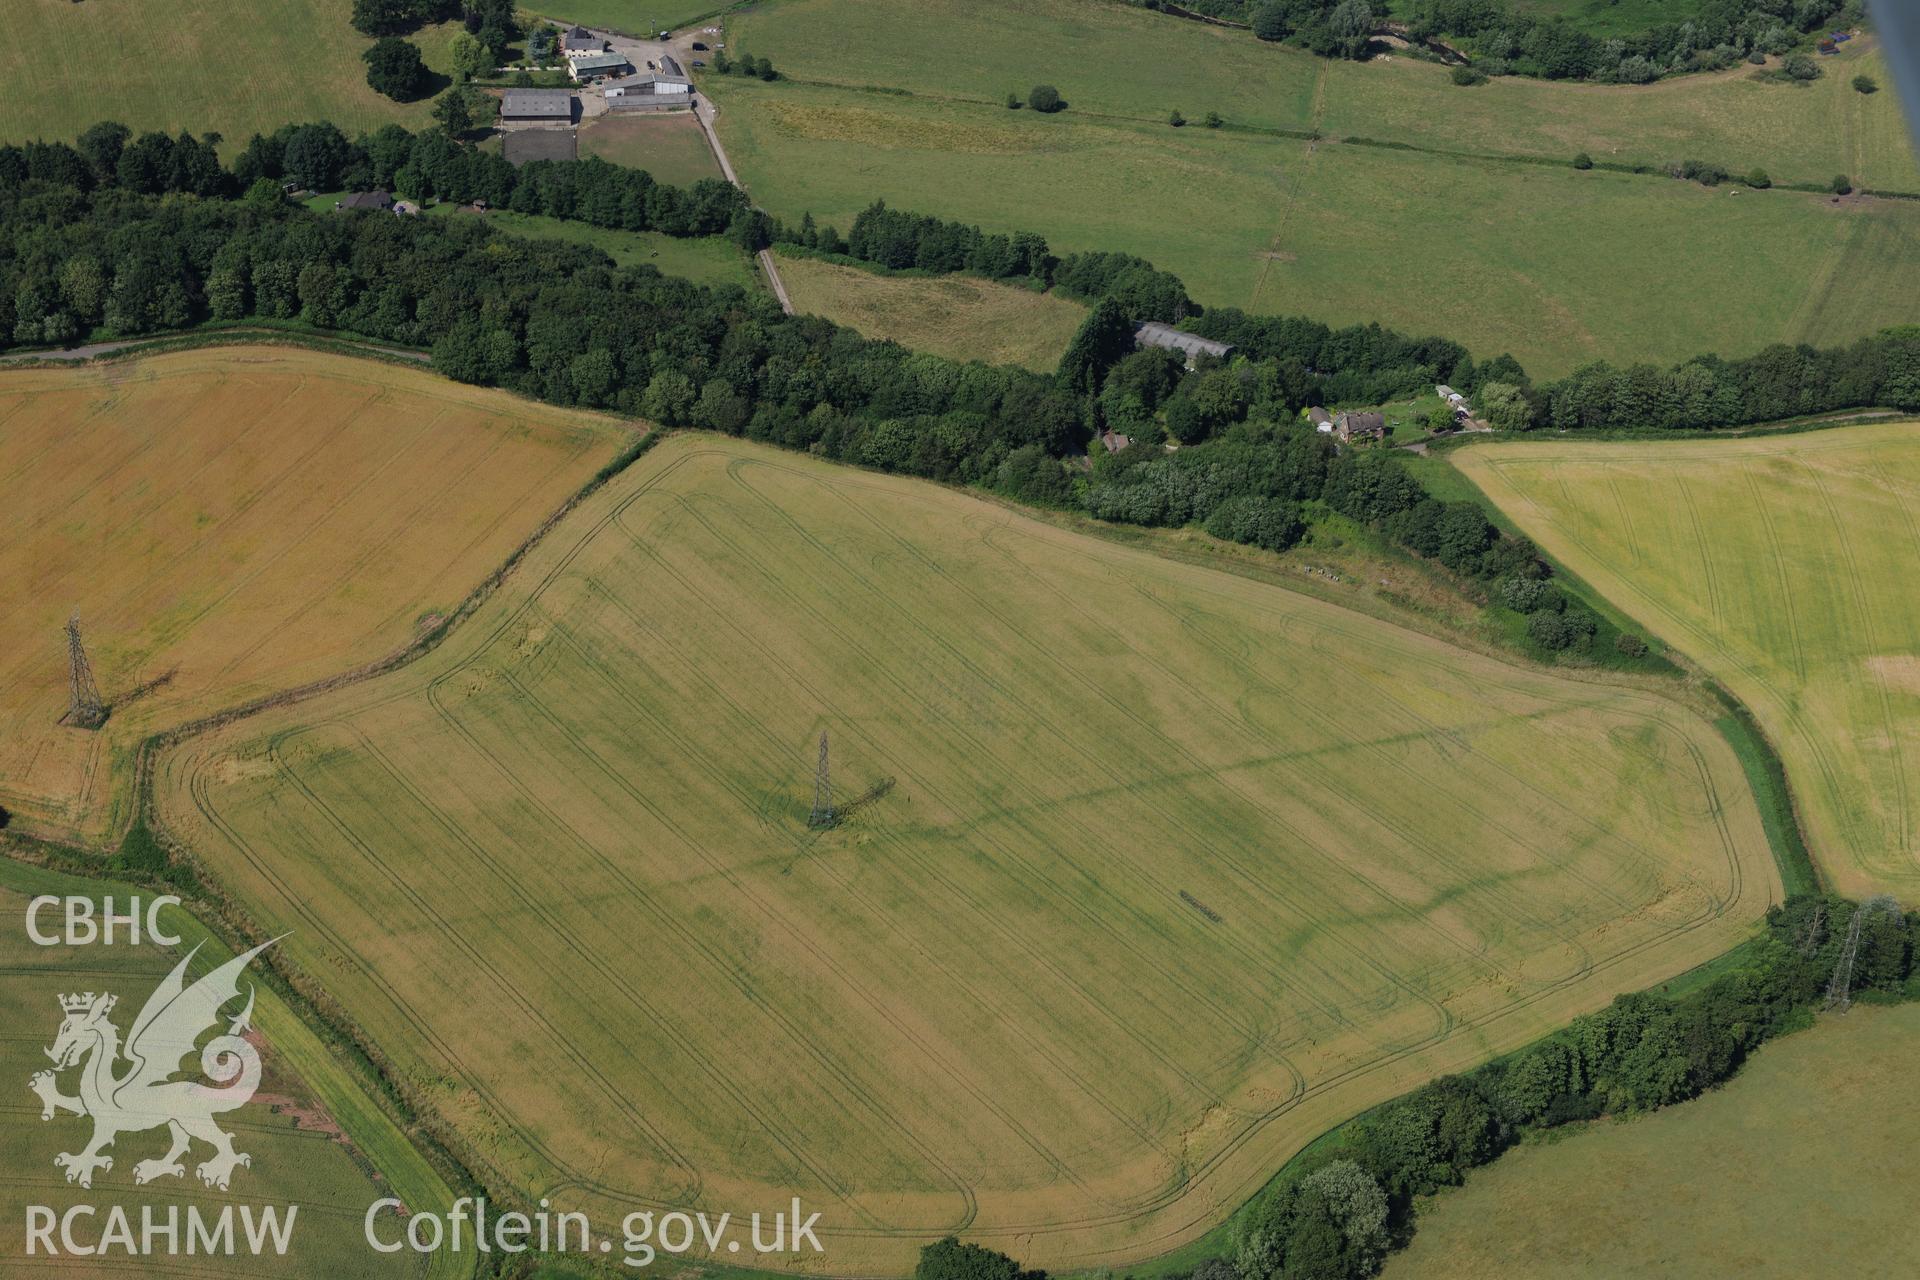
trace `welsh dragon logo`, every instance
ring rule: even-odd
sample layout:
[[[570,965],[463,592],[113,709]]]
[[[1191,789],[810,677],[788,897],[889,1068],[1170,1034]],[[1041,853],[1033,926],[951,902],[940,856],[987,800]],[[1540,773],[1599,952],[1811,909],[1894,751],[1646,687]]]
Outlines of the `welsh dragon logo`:
[[[79,1153],[59,1153],[53,1163],[66,1171],[66,1181],[90,1188],[95,1170],[112,1170],[113,1159],[103,1153],[119,1135],[167,1126],[173,1144],[163,1157],[139,1161],[133,1168],[136,1184],[185,1175],[181,1160],[196,1139],[213,1146],[213,1156],[196,1167],[197,1176],[205,1184],[225,1191],[236,1167],[251,1164],[251,1157],[234,1149],[233,1136],[216,1126],[214,1117],[248,1103],[258,1087],[262,1071],[258,1050],[241,1036],[251,1019],[255,994],[249,984],[245,1007],[228,1021],[227,1032],[215,1036],[200,1049],[200,1070],[220,1087],[193,1080],[172,1080],[202,1034],[220,1023],[220,1009],[240,996],[239,974],[271,941],[233,958],[188,986],[184,975],[198,947],[189,952],[146,1000],[122,1045],[119,1029],[108,1019],[118,997],[90,992],[59,997],[64,1017],[53,1045],[44,1051],[56,1066],[33,1076],[28,1084],[42,1102],[41,1119],[50,1121],[59,1110],[93,1118],[93,1138]],[[60,1093],[57,1074],[79,1067],[78,1096]]]

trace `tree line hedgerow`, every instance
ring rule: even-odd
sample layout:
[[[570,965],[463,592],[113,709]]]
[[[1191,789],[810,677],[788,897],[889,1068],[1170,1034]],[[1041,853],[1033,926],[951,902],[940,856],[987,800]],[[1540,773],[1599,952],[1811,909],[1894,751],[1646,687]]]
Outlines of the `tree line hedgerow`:
[[[250,319],[300,322],[430,349],[442,372],[538,397],[752,437],[878,468],[987,487],[1025,501],[1082,508],[1103,518],[1149,524],[1199,522],[1222,537],[1280,550],[1299,538],[1308,513],[1324,508],[1376,527],[1410,550],[1487,584],[1495,599],[1528,615],[1528,633],[1545,648],[1583,649],[1598,629],[1583,607],[1518,585],[1546,574],[1530,547],[1502,536],[1471,503],[1439,503],[1390,458],[1335,451],[1296,420],[1307,404],[1381,402],[1446,380],[1473,397],[1499,426],[1524,427],[1541,418],[1604,426],[1630,412],[1703,412],[1707,421],[1899,399],[1920,383],[1920,330],[1894,331],[1835,352],[1780,347],[1741,363],[1703,359],[1669,372],[1594,370],[1536,389],[1509,355],[1478,363],[1457,343],[1360,325],[1337,330],[1309,319],[1188,310],[1187,326],[1237,346],[1230,364],[1187,369],[1166,351],[1133,349],[1133,322],[1186,298],[1177,279],[1125,254],[1052,255],[1038,236],[1003,235],[874,207],[857,230],[865,252],[952,267],[1020,273],[1099,301],[1053,377],[908,352],[807,317],[785,317],[765,299],[615,267],[600,251],[496,236],[481,218],[316,214],[284,202],[281,186],[377,186],[613,227],[691,236],[725,231],[750,248],[783,230],[717,179],[681,189],[605,161],[513,166],[432,130],[414,134],[392,125],[350,141],[329,123],[292,126],[250,140],[227,171],[208,137],[140,135],[112,123],[91,127],[76,144],[0,146],[0,344],[38,345]],[[1115,456],[1087,445],[1097,435],[1138,441]],[[1167,436],[1186,447],[1171,455],[1157,446]]]
[[[1303,403],[1376,404],[1444,382],[1474,396],[1482,417],[1503,430],[1534,428],[1631,430],[1732,427],[1872,405],[1920,410],[1920,329],[1895,329],[1836,348],[1777,344],[1745,359],[1728,360],[1708,353],[1665,368],[1646,363],[1620,368],[1598,360],[1557,381],[1535,386],[1510,354],[1477,365],[1463,346],[1441,337],[1409,338],[1374,324],[1338,328],[1298,316],[1252,316],[1233,308],[1206,310],[1188,297],[1180,278],[1132,255],[1098,251],[1056,257],[1043,237],[1031,231],[992,235],[973,225],[895,209],[877,201],[857,216],[846,235],[807,216],[796,226],[770,223],[767,240],[897,271],[958,272],[1059,291],[1084,300],[1116,298],[1132,319],[1177,322],[1192,332],[1233,345],[1239,357],[1277,361],[1290,370]],[[1138,434],[1139,421],[1116,424],[1124,434]]]
[[[1469,1171],[1492,1161],[1528,1133],[1609,1115],[1645,1112],[1690,1099],[1732,1076],[1753,1050],[1776,1035],[1808,1026],[1839,971],[1855,913],[1863,913],[1848,987],[1856,998],[1883,1002],[1920,998],[1920,973],[1915,964],[1920,915],[1901,913],[1887,898],[1861,905],[1838,897],[1803,895],[1769,909],[1763,934],[1732,970],[1677,998],[1654,992],[1627,994],[1542,1041],[1463,1075],[1441,1078],[1361,1116],[1321,1149],[1294,1162],[1239,1216],[1228,1256],[1206,1260],[1173,1280],[1346,1280],[1376,1274],[1389,1251],[1411,1237],[1413,1198],[1462,1182]],[[924,1248],[914,1280],[1044,1280],[1005,1256],[949,1237]]]
[[[1324,57],[1366,59],[1380,48],[1373,37],[1388,33],[1402,36],[1416,47],[1441,40],[1470,47],[1479,77],[1505,75],[1641,84],[1672,74],[1729,68],[1745,60],[1757,63],[1806,48],[1814,35],[1831,27],[1854,28],[1863,20],[1859,0],[1708,0],[1681,17],[1629,35],[1609,38],[1593,35],[1561,16],[1542,16],[1508,0],[1417,0],[1410,8],[1377,0],[1179,0],[1134,0],[1148,9],[1173,8],[1247,24],[1258,39],[1292,44]],[[1808,75],[1790,67],[1790,78],[1813,78],[1819,67],[1807,58]]]

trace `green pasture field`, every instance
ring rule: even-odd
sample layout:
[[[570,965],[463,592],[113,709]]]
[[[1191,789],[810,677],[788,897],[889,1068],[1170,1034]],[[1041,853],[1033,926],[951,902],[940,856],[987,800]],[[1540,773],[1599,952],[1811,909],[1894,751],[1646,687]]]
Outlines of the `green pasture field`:
[[[657,115],[608,113],[584,123],[577,133],[580,156],[598,156],[616,164],[647,170],[659,182],[688,187],[702,179],[723,177],[702,129],[691,112],[679,111]]]
[[[1835,887],[1856,896],[1882,890],[1911,899],[1920,883],[1920,600],[1910,587],[1920,545],[1920,424],[1896,422],[1745,439],[1616,443],[1530,442],[1475,445],[1446,456],[1521,528],[1598,591],[1719,679],[1749,706],[1782,757],[1815,861]]]
[[[663,30],[676,31],[727,8],[733,0],[539,0],[518,10],[523,18],[544,17],[561,26],[576,23],[643,36]]]
[[[1003,107],[1005,96],[1044,81],[1056,85],[1069,105],[1064,118],[1111,117],[1161,126],[1175,108],[1196,124],[1212,109],[1234,127],[1363,137],[1426,148],[1569,161],[1582,150],[1599,160],[1659,166],[1697,156],[1738,173],[1764,167],[1776,182],[1826,183],[1837,172],[1864,186],[1920,192],[1920,176],[1891,83],[1872,37],[1851,41],[1837,57],[1821,58],[1824,78],[1803,86],[1757,78],[1751,67],[1637,87],[1577,85],[1514,77],[1462,89],[1439,64],[1400,56],[1350,63],[1104,0],[924,0],[909,6],[882,0],[779,0],[727,18],[729,46],[772,58],[786,77],[846,87],[870,86]],[[1876,75],[1883,91],[1862,96],[1849,83],[1862,69]],[[1195,208],[1163,207],[1169,227],[1190,221]],[[738,81],[708,75],[702,85],[711,92]]]
[[[173,0],[161,21],[147,5],[117,3],[74,3],[70,0],[9,0],[7,34],[0,51],[0,141],[70,140],[99,119],[114,119],[134,129],[222,133],[229,159],[254,132],[269,133],[284,124],[327,119],[351,135],[395,121],[414,129],[431,123],[431,101],[399,104],[368,87],[362,53],[373,42],[352,28],[345,0],[255,0],[242,8],[217,0]],[[428,66],[444,76],[450,68],[449,44],[461,25],[447,22],[407,37],[420,46]]]
[[[300,1206],[287,1255],[126,1259],[115,1253],[106,1269],[177,1277],[413,1277],[448,1280],[471,1274],[472,1255],[376,1254],[364,1241],[362,1219],[374,1200],[397,1195],[414,1210],[446,1211],[453,1194],[331,1050],[265,986],[257,986],[254,1021],[264,1047],[262,1083],[252,1102],[219,1120],[253,1164],[235,1171],[229,1193],[203,1188],[192,1169],[210,1150],[196,1142],[185,1176],[140,1186],[133,1182],[133,1165],[167,1150],[165,1130],[121,1134],[111,1149],[113,1168],[96,1173],[91,1190],[68,1185],[53,1155],[82,1149],[92,1122],[63,1112],[44,1122],[26,1079],[49,1065],[41,1050],[52,1043],[62,1016],[56,997],[69,992],[109,990],[121,998],[112,1019],[124,1034],[152,989],[194,943],[202,944],[188,981],[233,954],[178,908],[162,912],[164,928],[184,938],[181,948],[137,946],[39,947],[29,941],[24,924],[28,900],[38,895],[114,896],[119,911],[138,890],[123,884],[76,878],[0,858],[0,974],[0,1065],[11,1084],[0,1110],[0,1156],[9,1172],[0,1201],[0,1257],[24,1258],[27,1204],[46,1205],[60,1213],[73,1204],[124,1205],[138,1231],[140,1205],[195,1207],[216,1216],[223,1205]],[[34,1259],[49,1272],[85,1263]],[[75,1088],[71,1073],[60,1081],[64,1092]]]
[[[965,275],[935,278],[892,276],[812,258],[781,255],[779,273],[797,310],[825,317],[871,337],[894,340],[909,348],[957,359],[1016,364],[1050,373],[1088,314],[1086,306],[1063,298]]]
[[[1707,350],[1738,356],[1778,340],[1836,341],[1914,318],[1920,254],[1888,252],[1920,238],[1920,203],[1890,200],[1831,203],[1819,196],[1692,184],[1604,171],[1472,161],[1429,154],[1066,114],[1050,117],[984,104],[909,98],[823,86],[712,78],[705,85],[723,104],[718,123],[735,166],[758,202],[789,221],[807,212],[842,229],[874,198],[1003,231],[1026,228],[1046,235],[1058,253],[1092,248],[1130,251],[1180,275],[1201,303],[1307,315],[1335,324],[1376,321],[1414,333],[1450,335],[1483,357],[1511,350],[1537,378],[1560,375],[1591,359],[1673,361]]]
[[[607,253],[621,267],[649,265],[666,274],[706,285],[737,285],[751,290],[763,286],[756,264],[733,243],[721,237],[676,238],[657,232],[636,232],[592,226],[586,223],[494,209],[485,215],[488,224],[503,232],[533,238],[550,238],[589,245]],[[444,204],[427,209],[427,216],[476,216],[458,214],[453,206]]]
[[[1512,664],[1306,596],[1032,518],[962,492],[710,436],[669,438],[571,513],[441,647],[398,671],[190,739],[157,762],[161,816],[312,977],[393,1057],[396,1078],[449,1128],[464,1161],[602,1223],[635,1208],[817,1209],[826,1253],[786,1261],[831,1274],[903,1274],[927,1239],[955,1230],[1049,1268],[1122,1264],[1167,1253],[1217,1224],[1295,1151],[1341,1120],[1432,1077],[1526,1043],[1583,1012],[1724,953],[1781,890],[1738,760],[1707,721],[1654,689]],[[823,732],[839,822],[809,825]]]
[[[1911,1105],[1913,1060],[1920,1051],[1920,1006],[1859,1007],[1762,1049],[1731,1083],[1685,1105],[1523,1147],[1469,1177],[1465,1186],[1419,1204],[1419,1225],[1409,1249],[1387,1261],[1386,1280],[1472,1280],[1520,1274],[1545,1280],[1651,1274],[1685,1280],[1730,1276],[1893,1275],[1907,1273],[1920,1249],[1920,1223],[1911,1210],[1912,1187],[1920,1183],[1920,1116]]]

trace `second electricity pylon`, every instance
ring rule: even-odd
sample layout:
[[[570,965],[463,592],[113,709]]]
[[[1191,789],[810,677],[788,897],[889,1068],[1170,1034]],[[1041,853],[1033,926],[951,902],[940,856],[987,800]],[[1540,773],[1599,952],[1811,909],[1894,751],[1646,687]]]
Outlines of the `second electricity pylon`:
[[[107,710],[97,687],[81,638],[79,618],[75,612],[66,624],[70,673],[70,704],[60,723],[84,729],[97,729],[106,721]]]
[[[1868,916],[1880,910],[1898,916],[1899,909],[1893,897],[1880,895],[1863,902],[1854,912],[1826,992],[1825,1008],[1846,1011],[1850,1006],[1854,970],[1864,924]]]
[[[829,769],[829,746],[827,733],[823,730],[820,736],[813,803],[808,822],[809,827],[818,829],[833,826],[836,817],[834,809]]]

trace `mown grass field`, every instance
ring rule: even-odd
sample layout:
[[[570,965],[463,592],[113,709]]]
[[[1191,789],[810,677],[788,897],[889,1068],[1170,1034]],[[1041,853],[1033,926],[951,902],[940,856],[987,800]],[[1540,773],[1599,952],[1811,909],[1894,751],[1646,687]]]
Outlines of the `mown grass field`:
[[[725,237],[674,237],[654,231],[637,232],[597,227],[588,223],[494,209],[485,216],[490,226],[513,235],[561,240],[588,245],[604,251],[619,267],[650,265],[665,274],[707,285],[736,285],[753,290],[764,285],[755,261]],[[448,204],[428,209],[429,216],[467,217]]]
[[[1445,333],[1488,355],[1511,349],[1536,376],[1556,376],[1589,359],[1676,361],[1705,350],[1740,355],[1776,340],[1837,341],[1913,317],[1908,299],[1920,285],[1920,203],[1887,200],[1834,203],[1812,194],[1703,187],[1654,176],[1577,171],[1559,162],[1584,149],[1603,160],[1657,164],[1693,156],[1819,183],[1844,170],[1863,183],[1920,190],[1892,93],[1861,96],[1845,85],[1845,61],[1806,91],[1734,77],[1699,78],[1637,91],[1513,80],[1461,91],[1430,63],[1332,63],[1194,23],[1081,0],[907,8],[850,0],[796,0],[732,18],[733,43],[771,56],[794,83],[707,77],[730,156],[757,201],[789,220],[807,211],[843,227],[873,198],[990,227],[1042,231],[1060,251],[1106,247],[1136,253],[1180,274],[1200,302]],[[1004,109],[1002,98],[1039,80],[1055,82],[1072,105],[1056,117]],[[1276,135],[1275,128],[1404,143],[1429,150],[1397,150]],[[1192,121],[1217,108],[1231,127],[1170,129],[1166,111],[1178,107]],[[1552,157],[1550,167],[1433,151]]]
[[[927,278],[891,276],[810,258],[782,256],[779,261],[780,274],[797,311],[820,315],[872,337],[890,339],[910,348],[958,359],[1021,365],[1050,373],[1088,313],[1085,307],[1068,299],[966,276]]]
[[[0,141],[71,139],[97,120],[115,119],[134,129],[222,133],[229,159],[254,132],[270,133],[283,124],[328,119],[350,134],[396,121],[414,129],[431,123],[431,101],[399,104],[368,87],[362,53],[372,42],[351,27],[348,0],[259,0],[240,9],[221,0],[174,0],[161,23],[142,5],[73,3],[69,0],[9,0],[7,38],[0,48]],[[444,76],[450,69],[449,44],[461,25],[448,22],[410,36],[431,68]]]
[[[1920,239],[1920,202],[1872,201],[1836,205],[1808,194],[1762,193],[1560,167],[1494,166],[1432,154],[1034,113],[797,85],[732,82],[722,92],[721,126],[731,157],[758,201],[789,220],[808,212],[843,229],[874,197],[999,229],[1037,229],[1061,252],[1102,247],[1136,253],[1178,273],[1201,302],[1350,323],[1377,321],[1414,333],[1445,333],[1484,355],[1513,351],[1535,376],[1558,376],[1591,359],[1676,361],[1706,350],[1739,355],[1781,339],[1841,340],[1912,319],[1911,292],[1920,285],[1920,254],[1895,251]],[[1194,215],[1169,222],[1167,210],[1191,207]]]
[[[132,1166],[167,1149],[165,1129],[123,1133],[113,1146],[114,1168],[96,1174],[91,1191],[67,1184],[54,1154],[82,1149],[92,1121],[63,1112],[46,1122],[26,1079],[49,1065],[42,1050],[53,1043],[62,1016],[57,997],[70,992],[108,990],[121,997],[112,1019],[124,1034],[156,984],[194,943],[203,944],[189,981],[232,954],[177,908],[163,915],[167,929],[183,937],[183,946],[32,946],[23,927],[27,903],[36,894],[112,896],[124,911],[131,887],[61,875],[0,858],[0,913],[10,922],[0,935],[0,1067],[10,1084],[0,1102],[0,1155],[9,1174],[0,1187],[0,1253],[13,1260],[14,1274],[125,1274],[189,1277],[413,1277],[447,1280],[471,1273],[472,1256],[380,1255],[364,1244],[361,1222],[369,1205],[386,1195],[400,1196],[412,1209],[444,1212],[453,1195],[320,1040],[266,988],[256,986],[255,1023],[264,1069],[254,1101],[219,1120],[253,1164],[236,1171],[229,1193],[204,1189],[189,1164],[186,1177],[137,1186]],[[287,1256],[113,1257],[105,1263],[24,1257],[26,1205],[48,1205],[58,1213],[75,1204],[124,1205],[138,1230],[140,1206],[198,1206],[203,1214],[217,1215],[224,1204],[299,1208]],[[197,1142],[190,1161],[205,1160],[208,1150]],[[74,1076],[60,1082],[71,1093]]]
[[[723,177],[702,129],[691,112],[681,111],[657,115],[608,113],[586,122],[577,132],[580,156],[598,156],[610,162],[649,171],[657,181],[687,187],[702,179]]]
[[[1920,1245],[1910,1192],[1920,1180],[1920,1121],[1912,1105],[1912,1064],[1920,1046],[1920,1007],[1862,1008],[1764,1048],[1731,1083],[1693,1102],[1630,1122],[1605,1124],[1550,1144],[1524,1147],[1471,1175],[1465,1187],[1421,1204],[1418,1230],[1409,1249],[1387,1262],[1387,1280],[1466,1280],[1505,1275],[1558,1278],[1651,1274],[1688,1280],[1729,1276],[1896,1275],[1909,1272]]]
[[[0,471],[11,497],[0,512],[0,576],[11,585],[0,634],[0,802],[31,820],[97,837],[124,811],[129,753],[146,734],[193,717],[346,670],[405,645],[429,614],[450,609],[617,450],[624,434],[610,422],[447,382],[426,371],[283,348],[206,349],[90,368],[0,371]],[[98,733],[58,726],[68,701],[64,621],[77,610],[110,720]]]
[[[1909,587],[1920,540],[1920,425],[1906,422],[1738,440],[1599,444],[1548,442],[1476,446],[1447,456],[1544,548],[1670,644],[1691,656],[1749,705],[1781,753],[1816,861],[1839,889],[1855,896],[1883,890],[1909,899],[1920,884],[1920,601]]]
[[[1778,893],[1778,879],[1735,756],[1707,723],[1655,693],[1505,664],[1301,595],[1052,526],[964,494],[709,437],[665,442],[569,516],[449,641],[400,671],[182,743],[157,768],[162,815],[254,913],[396,1059],[401,1077],[513,1185],[606,1218],[646,1204],[768,1211],[795,1195],[820,1212],[827,1254],[796,1263],[845,1275],[901,1274],[925,1240],[953,1229],[1051,1268],[1160,1255],[1214,1225],[1295,1150],[1343,1117],[1723,952]],[[832,831],[808,829],[817,740],[830,732],[835,795],[855,809]]]

